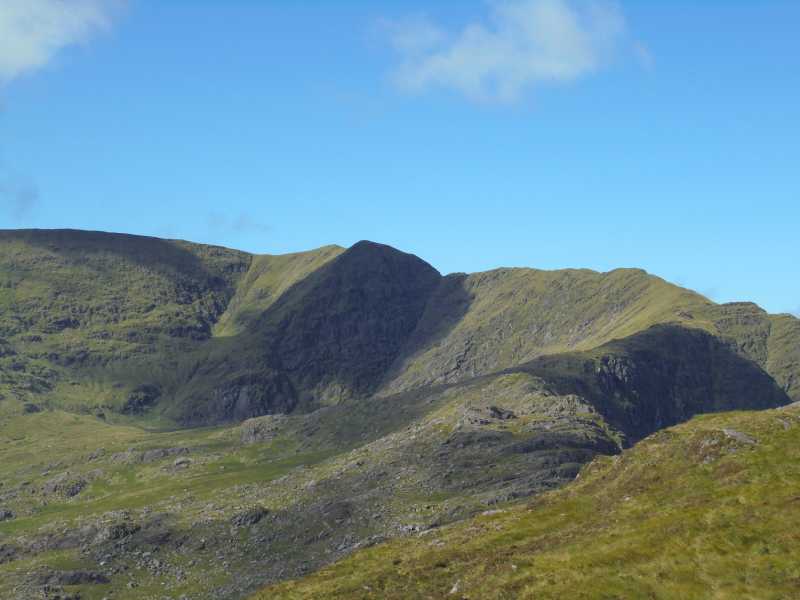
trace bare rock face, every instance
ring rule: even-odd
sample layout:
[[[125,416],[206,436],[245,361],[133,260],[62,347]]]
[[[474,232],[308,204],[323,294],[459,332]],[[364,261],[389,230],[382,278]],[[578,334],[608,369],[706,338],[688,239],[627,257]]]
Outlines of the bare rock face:
[[[235,514],[231,520],[232,525],[236,527],[246,527],[254,525],[260,522],[263,518],[269,514],[268,510],[260,506],[256,506]]]
[[[139,457],[139,462],[144,463],[151,463],[170,457],[186,455],[191,451],[185,447],[175,447],[173,448],[158,448],[144,451]]]
[[[728,410],[777,408],[792,401],[772,378],[755,363],[743,357],[731,346],[705,331],[670,325],[658,325],[631,337],[606,344],[594,352],[551,356],[539,359],[522,368],[551,379],[562,393],[575,393],[587,399],[601,415],[633,442],[658,430],[687,420],[696,414]]]
[[[261,417],[245,420],[240,427],[241,443],[246,444],[265,443],[273,440],[287,420],[286,415],[279,414],[277,415],[268,415]]]
[[[215,389],[210,408],[213,414],[223,420],[241,421],[249,418],[272,413],[284,413],[291,412],[298,403],[297,394],[288,377],[282,374],[271,375],[249,374],[230,381],[226,382]]]
[[[122,409],[123,414],[140,415],[155,405],[161,396],[161,391],[160,387],[154,384],[141,384],[131,391]]]
[[[50,585],[65,585],[72,586],[90,584],[104,584],[109,583],[109,578],[100,573],[92,571],[72,570],[70,571],[46,571],[40,574],[40,583]]]

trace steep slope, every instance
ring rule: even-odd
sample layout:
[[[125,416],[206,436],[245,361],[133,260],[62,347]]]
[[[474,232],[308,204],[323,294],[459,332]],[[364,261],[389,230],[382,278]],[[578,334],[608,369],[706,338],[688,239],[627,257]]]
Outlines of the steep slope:
[[[279,296],[345,250],[333,246],[287,256],[257,256],[217,247],[137,236],[67,230],[0,231],[0,395],[12,402],[63,407],[75,411],[91,410],[110,419],[134,417],[158,424],[166,415],[167,423],[182,415],[173,405],[177,390],[184,389],[194,370],[216,351],[244,355],[245,362],[261,359],[251,348],[229,344],[242,332],[247,332]],[[270,404],[285,411],[293,407],[278,400]]]
[[[287,412],[298,406],[309,409],[373,393],[416,325],[432,292],[440,281],[439,272],[417,257],[372,242],[360,242],[290,286],[264,310],[252,315],[248,331],[229,339],[219,341],[193,370],[191,378],[176,391],[178,419],[190,423],[235,420],[276,412]]]
[[[561,487],[598,455],[614,455],[656,431],[705,412],[776,408],[800,394],[800,321],[787,315],[770,316],[753,304],[720,305],[638,270],[547,272],[520,268],[445,277],[419,258],[370,241],[282,256],[254,256],[223,248],[134,236],[72,231],[0,231],[0,598],[79,592],[82,598],[202,597],[241,598],[269,583],[310,573],[368,545],[417,532],[431,536],[447,524]],[[225,427],[175,430],[175,426],[220,425]]]
[[[589,351],[542,357],[518,369],[549,379],[560,394],[572,393],[586,398],[613,428],[621,432],[632,442],[660,429],[686,420],[695,414],[740,409],[766,409],[788,404],[791,400],[774,380],[756,364],[738,354],[727,344],[705,331],[674,325],[657,325],[622,340],[616,340]]]
[[[539,356],[574,350],[587,350],[615,339],[626,337],[655,325],[673,323],[710,332],[770,373],[793,399],[800,400],[800,320],[788,315],[770,315],[752,303],[715,304],[696,293],[676,286],[637,269],[621,269],[605,273],[583,270],[542,271],[531,269],[501,269],[491,272],[447,276],[433,295],[417,328],[384,382],[382,393],[392,393],[433,384],[453,382],[523,364]]]
[[[293,286],[341,254],[346,250],[338,246],[326,246],[316,250],[284,255],[260,255],[254,256],[250,267],[240,284],[226,311],[220,318],[214,329],[214,336],[232,336],[245,332],[257,323],[263,313],[268,310],[277,299]]]
[[[135,236],[66,230],[0,231],[0,270],[2,274],[3,308],[0,330],[5,338],[26,332],[46,336],[75,331],[97,340],[96,356],[86,358],[106,361],[114,350],[114,342],[123,341],[140,348],[157,336],[198,339],[210,338],[212,325],[225,309],[250,261],[248,254],[224,248]]]
[[[122,406],[128,393],[143,381],[105,385],[94,376],[111,364],[142,360],[153,355],[179,354],[211,337],[212,327],[234,294],[238,281],[250,264],[250,255],[217,247],[135,236],[66,230],[0,231],[0,337],[2,345],[0,394],[10,399],[39,402],[48,397],[76,407],[106,402]]]
[[[796,508],[800,486],[800,408],[795,406],[775,411],[697,417],[689,423],[656,434],[620,456],[598,458],[582,472],[578,481],[560,490],[537,497],[530,505],[495,510],[469,521],[370,548],[306,578],[267,589],[253,599],[354,599],[433,598],[486,599],[515,598],[653,598],[780,599],[797,597],[800,578],[795,557],[800,550],[800,512]]]
[[[739,353],[755,362],[771,374],[783,389],[797,402],[800,398],[800,320],[790,315],[770,315],[753,303],[744,302],[709,306],[698,312],[698,318],[712,320],[715,333],[735,347]]]
[[[793,400],[800,402],[800,341],[800,320],[790,315],[772,315],[769,317],[770,323],[770,334],[767,340],[767,360],[764,366],[765,370],[771,374]]]
[[[710,302],[697,294],[669,284],[640,270],[624,269],[603,273],[584,270],[542,271],[531,269],[501,269],[472,275],[450,275],[437,291],[403,356],[395,366],[385,386],[389,392],[437,383],[454,381],[499,370],[530,361],[538,356],[572,350],[586,350],[616,338],[625,337],[657,323],[682,321],[688,309],[710,306]]]

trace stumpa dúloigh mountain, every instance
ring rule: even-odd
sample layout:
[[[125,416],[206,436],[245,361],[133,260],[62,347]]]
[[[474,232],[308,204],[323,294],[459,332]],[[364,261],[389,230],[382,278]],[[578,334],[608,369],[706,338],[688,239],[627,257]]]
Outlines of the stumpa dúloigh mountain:
[[[81,231],[0,231],[0,478],[0,594],[36,594],[48,586],[93,597],[158,597],[244,597],[264,584],[302,575],[377,541],[425,531],[565,484],[598,455],[614,455],[653,433],[702,413],[775,408],[800,400],[800,321],[788,315],[770,315],[751,303],[720,305],[637,269],[611,271],[510,269],[444,276],[417,257],[371,242],[280,256],[259,255],[179,241]]]

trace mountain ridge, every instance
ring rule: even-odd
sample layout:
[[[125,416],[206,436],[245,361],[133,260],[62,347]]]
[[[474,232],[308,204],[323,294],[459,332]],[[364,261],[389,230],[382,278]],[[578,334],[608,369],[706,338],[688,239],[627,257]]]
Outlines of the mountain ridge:
[[[792,316],[770,315],[752,303],[718,304],[639,269],[617,269],[603,273],[581,268],[549,271],[524,268],[502,268],[480,273],[441,275],[423,261],[384,245],[363,241],[348,249],[332,246],[286,255],[253,255],[223,248],[148,237],[73,230],[0,231],[0,244],[5,244],[5,288],[14,290],[14,256],[27,244],[55,277],[62,266],[64,281],[41,300],[40,314],[55,312],[53,298],[78,296],[65,313],[45,325],[28,318],[29,339],[45,336],[58,347],[44,355],[32,352],[40,367],[36,385],[62,390],[52,373],[73,366],[110,365],[113,373],[131,357],[128,373],[148,370],[156,380],[121,383],[129,391],[146,384],[159,391],[159,400],[144,408],[150,411],[170,396],[176,405],[159,411],[158,418],[194,424],[242,418],[276,410],[264,398],[271,395],[292,396],[275,407],[313,407],[359,395],[384,394],[496,372],[547,354],[591,348],[660,323],[680,323],[719,335],[774,376],[794,400],[800,398],[800,353],[792,342],[800,324]],[[362,335],[362,347],[353,335],[333,334],[336,319],[322,317],[342,285],[363,295],[367,281],[381,303],[417,295],[419,307],[398,321],[399,331],[388,332],[373,346],[363,344],[377,332]],[[338,363],[312,367],[325,371],[305,382],[284,374],[283,362],[296,363],[288,354],[305,355],[311,350],[339,356]],[[67,278],[79,273],[84,280],[96,279],[119,292],[93,291],[94,296],[123,306],[104,320],[97,318],[109,305],[80,298],[81,289]],[[419,266],[386,274],[382,283],[361,277],[366,272],[380,273],[379,265],[392,255]],[[117,285],[107,273],[122,264],[140,281],[139,288]],[[356,359],[378,360],[369,376],[340,362],[349,353]],[[323,288],[300,292],[324,275],[333,287],[327,300],[317,299]],[[231,382],[226,391],[195,379],[204,372]],[[108,407],[123,407],[126,400],[114,391],[119,382],[111,382],[103,396],[115,399]],[[291,323],[280,323],[282,306],[295,311],[304,303],[310,303]],[[414,292],[418,273],[429,273],[426,292]],[[182,391],[192,394],[190,413],[181,414]],[[364,308],[355,305],[332,310],[337,315]],[[87,328],[82,350],[71,347]],[[318,329],[293,332],[316,319]],[[272,338],[291,339],[294,350],[277,342]],[[26,272],[45,278],[35,263]],[[209,404],[208,414],[197,408],[197,402]],[[389,347],[395,348],[383,359],[375,358]],[[6,293],[6,314],[14,314]],[[176,363],[173,354],[191,357]],[[144,299],[136,309],[138,288]],[[6,325],[2,338],[15,331]],[[23,350],[37,343],[21,342]],[[160,289],[158,297],[147,288]]]

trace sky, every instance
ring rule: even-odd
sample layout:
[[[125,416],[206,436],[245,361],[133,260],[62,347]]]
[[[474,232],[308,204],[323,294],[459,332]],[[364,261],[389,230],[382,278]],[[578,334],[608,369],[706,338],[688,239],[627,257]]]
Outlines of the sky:
[[[452,2],[217,0],[0,0],[0,228],[81,228],[178,238],[273,254],[371,239],[417,254],[445,273],[521,265],[545,269],[639,267],[719,301],[753,300],[772,312],[800,312],[800,1],[708,0],[464,0]]]

